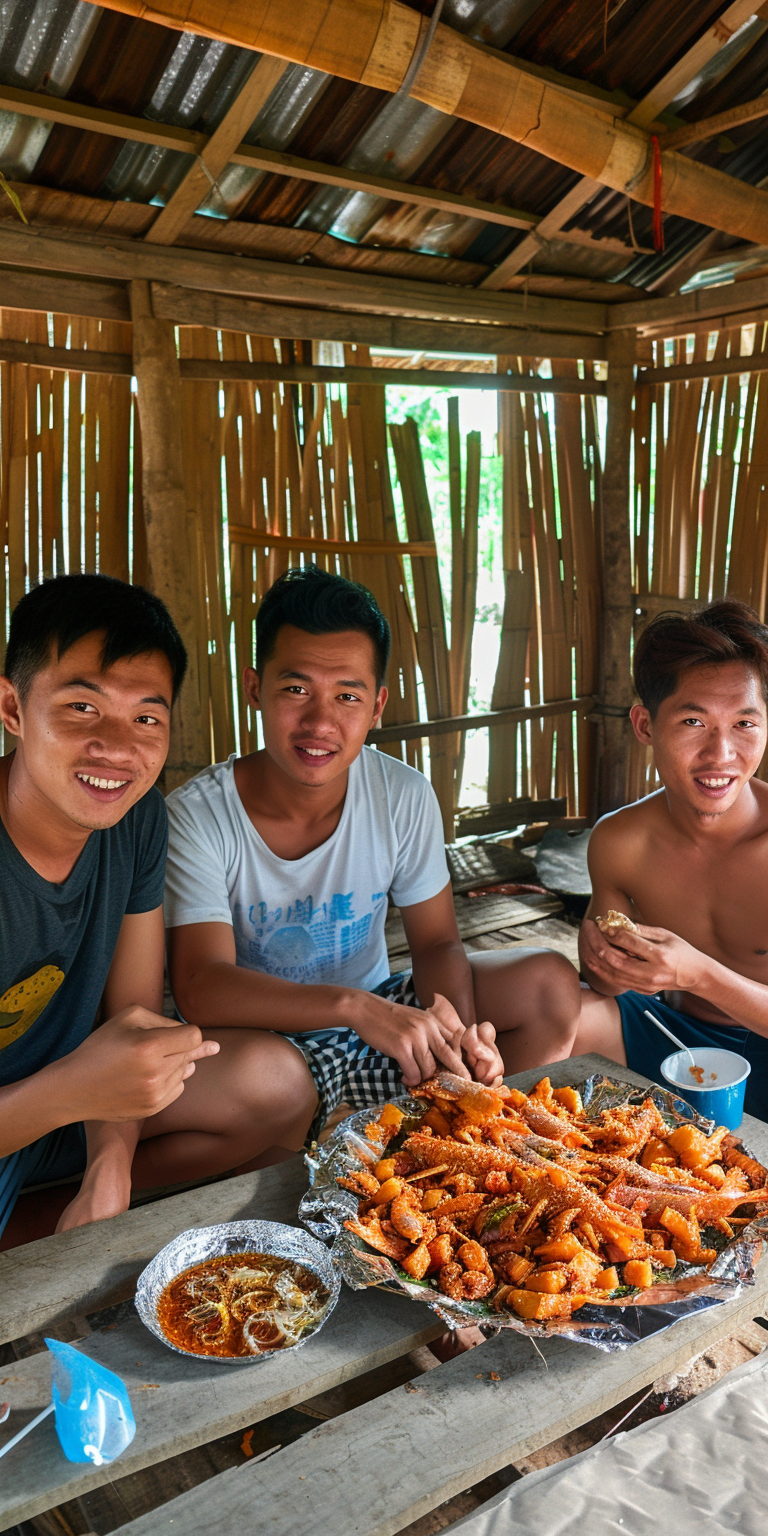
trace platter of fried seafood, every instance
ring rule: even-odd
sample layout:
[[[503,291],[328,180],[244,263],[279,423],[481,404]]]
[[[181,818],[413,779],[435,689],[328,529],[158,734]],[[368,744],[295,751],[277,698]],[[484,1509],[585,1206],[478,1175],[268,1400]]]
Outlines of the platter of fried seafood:
[[[144,1323],[157,1338],[179,1353],[237,1363],[249,1362],[303,1344],[321,1328],[335,1306],[339,1292],[339,1278],[326,1246],[305,1232],[283,1224],[258,1221],[241,1221],[185,1231],[159,1252],[138,1279],[135,1305]]]
[[[385,1283],[426,1302],[455,1325],[472,1320],[539,1334],[564,1333],[607,1348],[622,1347],[690,1312],[732,1297],[751,1279],[768,1227],[768,1170],[748,1153],[736,1136],[701,1119],[686,1103],[660,1087],[643,1090],[598,1075],[577,1086],[554,1088],[546,1075],[527,1093],[500,1084],[490,1089],[442,1072],[406,1097],[348,1118],[308,1160],[313,1186],[302,1202],[299,1214],[319,1236],[337,1235],[334,1250],[344,1277],[353,1287]]]

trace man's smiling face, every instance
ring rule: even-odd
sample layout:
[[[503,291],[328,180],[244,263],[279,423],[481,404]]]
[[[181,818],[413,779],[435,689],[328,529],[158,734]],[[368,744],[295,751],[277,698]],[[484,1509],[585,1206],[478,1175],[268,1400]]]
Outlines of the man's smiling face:
[[[355,630],[314,636],[292,625],[283,625],[277,633],[274,652],[264,664],[260,675],[248,668],[244,677],[247,701],[261,710],[266,752],[288,777],[305,786],[323,786],[345,772],[363,747],[367,734],[380,717],[387,699],[387,689],[376,685],[374,644],[365,633]]]
[[[636,705],[631,712],[637,737],[653,747],[657,771],[668,792],[704,819],[718,818],[732,808],[745,785],[758,769],[766,747],[767,725],[766,705],[758,673],[744,663],[738,661],[694,666],[682,670],[674,693],[662,702],[653,720],[644,706]]]
[[[119,660],[106,671],[101,668],[104,635],[97,631],[85,636],[58,657],[54,646],[48,664],[34,675],[27,695],[22,700],[7,679],[2,682],[0,696],[1,711],[6,727],[18,737],[18,763],[38,801],[81,829],[96,830],[115,825],[155,782],[164,764],[169,742],[172,681],[171,664],[162,652],[154,651]]]

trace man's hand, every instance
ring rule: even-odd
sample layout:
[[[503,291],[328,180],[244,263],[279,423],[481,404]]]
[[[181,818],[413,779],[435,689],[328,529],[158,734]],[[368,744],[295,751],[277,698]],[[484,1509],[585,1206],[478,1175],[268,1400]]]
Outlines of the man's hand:
[[[490,1021],[468,1027],[462,1040],[462,1050],[472,1076],[477,1082],[490,1087],[504,1072],[504,1062],[495,1044],[496,1031]]]
[[[614,994],[632,990],[650,996],[664,990],[696,992],[702,984],[707,958],[685,941],[667,930],[641,925],[636,933],[621,931],[621,944],[611,943],[591,919],[585,919],[583,925],[582,962]]]
[[[219,1043],[204,1040],[198,1027],[178,1023],[139,1007],[129,1007],[96,1029],[76,1050],[47,1069],[57,1079],[52,1093],[67,1108],[69,1121],[97,1119],[111,1121],[142,1120],[159,1112],[179,1097],[198,1060],[219,1053]]]
[[[349,1022],[361,1038],[376,1049],[398,1061],[406,1086],[413,1087],[434,1075],[440,1065],[465,1078],[471,1076],[460,1055],[466,1030],[453,1007],[443,996],[436,995],[434,1004],[426,1010],[410,1007],[371,994],[367,997],[365,1011]]]

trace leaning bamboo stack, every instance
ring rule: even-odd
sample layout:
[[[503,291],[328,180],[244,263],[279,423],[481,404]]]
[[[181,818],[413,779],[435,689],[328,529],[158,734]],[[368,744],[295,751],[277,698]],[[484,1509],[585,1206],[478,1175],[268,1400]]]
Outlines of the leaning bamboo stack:
[[[635,574],[639,629],[652,616],[668,608],[689,612],[727,594],[750,603],[764,620],[768,615],[768,373],[754,373],[653,385],[638,385],[634,429],[635,457]],[[761,324],[720,330],[711,339],[705,330],[694,335],[692,355],[687,351],[687,338],[655,342],[655,366],[768,353],[768,326]],[[658,787],[650,750],[633,741],[628,771],[627,799],[636,799]],[[768,778],[768,763],[763,762],[760,776]]]
[[[600,466],[595,398],[587,396],[499,395],[499,445],[503,468],[503,548],[505,599],[500,654],[492,701],[493,709],[591,694],[596,690],[600,617],[599,510]],[[569,816],[589,815],[593,785],[593,732],[587,718],[566,713],[526,725],[495,726],[491,731],[488,798],[493,805],[517,798],[565,797]],[[499,370],[537,372],[535,358],[499,358]],[[557,369],[577,376],[578,364],[561,362]]]
[[[449,493],[451,524],[451,586],[449,676],[451,709],[454,716],[467,713],[469,696],[477,587],[481,459],[481,434],[476,431],[467,433],[465,479],[462,487],[461,445],[458,396],[448,398],[448,435]],[[454,741],[454,806],[458,807],[461,791],[466,735],[462,732]]]

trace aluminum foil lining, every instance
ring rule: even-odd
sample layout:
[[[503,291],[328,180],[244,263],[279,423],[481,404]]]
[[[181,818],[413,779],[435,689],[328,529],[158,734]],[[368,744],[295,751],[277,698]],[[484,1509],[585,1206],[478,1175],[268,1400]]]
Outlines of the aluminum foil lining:
[[[375,1108],[356,1112],[338,1126],[325,1143],[306,1154],[311,1186],[300,1202],[299,1216],[314,1234],[332,1242],[333,1258],[347,1284],[355,1290],[375,1285],[402,1292],[432,1308],[451,1328],[476,1324],[491,1330],[508,1329],[540,1338],[556,1336],[590,1344],[606,1352],[622,1349],[672,1325],[679,1319],[737,1297],[744,1286],[753,1284],[755,1269],[768,1233],[768,1214],[754,1219],[723,1247],[710,1269],[679,1261],[674,1277],[613,1303],[585,1305],[570,1317],[545,1321],[524,1320],[510,1309],[496,1310],[488,1301],[455,1302],[438,1290],[434,1281],[416,1282],[388,1258],[371,1250],[343,1224],[357,1212],[358,1201],[353,1193],[337,1186],[337,1177],[361,1168],[372,1168],[382,1154],[363,1134],[375,1115]],[[644,1090],[597,1073],[579,1085],[587,1117],[596,1119],[602,1110],[653,1100],[670,1126],[692,1123],[709,1135],[715,1123],[698,1115],[692,1106],[669,1090],[654,1085]],[[423,1100],[404,1095],[392,1101],[404,1112],[403,1133],[411,1133],[431,1106]],[[550,1148],[553,1144],[531,1136],[531,1150]]]
[[[336,1306],[340,1290],[340,1275],[325,1244],[301,1229],[280,1223],[248,1220],[192,1229],[182,1232],[161,1250],[144,1270],[138,1279],[135,1300],[137,1311],[145,1326],[170,1349],[194,1360],[216,1360],[229,1365],[253,1364],[265,1358],[299,1348],[316,1335]],[[165,1287],[182,1272],[193,1265],[221,1255],[241,1253],[246,1251],[264,1253],[301,1264],[318,1276],[329,1294],[315,1327],[296,1343],[278,1350],[262,1351],[255,1355],[227,1356],[185,1350],[169,1341],[158,1320],[158,1302]]]

